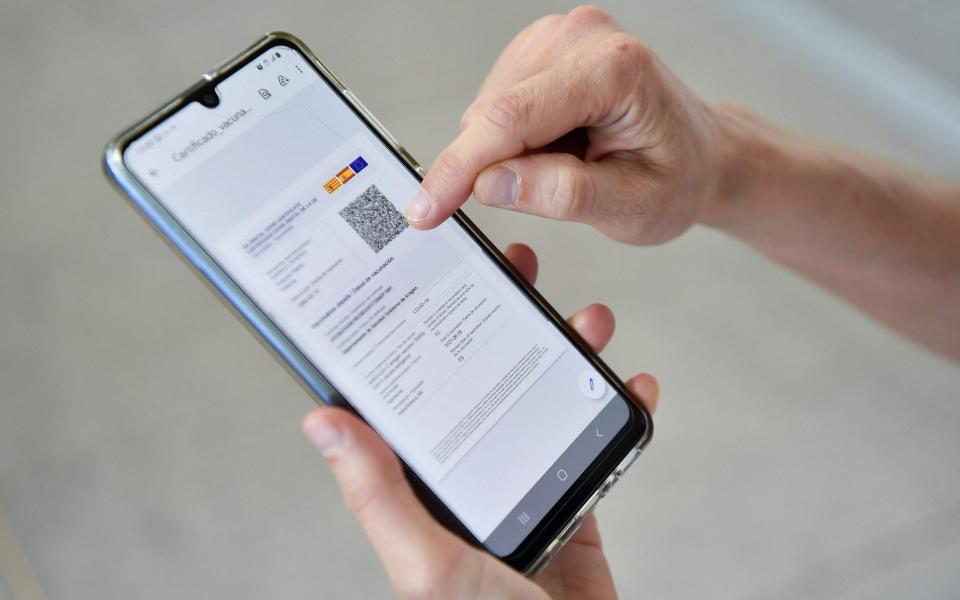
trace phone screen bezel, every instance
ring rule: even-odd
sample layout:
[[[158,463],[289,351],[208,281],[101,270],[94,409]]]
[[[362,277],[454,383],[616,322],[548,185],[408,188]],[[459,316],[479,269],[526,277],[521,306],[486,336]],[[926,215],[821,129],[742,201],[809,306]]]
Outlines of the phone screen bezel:
[[[232,310],[256,335],[314,398],[324,403],[343,406],[356,413],[354,409],[244,291],[149,189],[124,163],[124,152],[129,146],[157,124],[169,118],[272,47],[283,46],[298,52],[317,74],[418,182],[423,179],[419,166],[347,89],[299,39],[287,33],[277,32],[269,34],[218,68],[206,74],[203,79],[113,140],[107,147],[104,164],[108,176],[133,202],[140,212]],[[652,420],[647,410],[627,401],[630,410],[628,421],[571,487],[558,500],[549,514],[536,525],[513,553],[499,558],[517,570],[527,572],[553,544],[575,516],[591,499],[627,457],[647,444],[652,436]],[[537,291],[513,267],[502,254],[461,210],[452,217],[484,252],[578,351],[598,370],[621,396],[628,399],[631,393],[606,364],[595,354]],[[482,548],[482,544],[404,462],[404,469],[419,498],[442,524],[470,543]]]

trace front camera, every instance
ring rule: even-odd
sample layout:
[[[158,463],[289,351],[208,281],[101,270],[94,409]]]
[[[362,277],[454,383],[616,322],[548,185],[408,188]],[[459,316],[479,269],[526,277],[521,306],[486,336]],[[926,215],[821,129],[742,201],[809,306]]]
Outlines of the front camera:
[[[220,99],[218,95],[215,91],[211,89],[202,93],[199,98],[199,102],[204,106],[208,108],[214,108],[218,106],[220,102]]]

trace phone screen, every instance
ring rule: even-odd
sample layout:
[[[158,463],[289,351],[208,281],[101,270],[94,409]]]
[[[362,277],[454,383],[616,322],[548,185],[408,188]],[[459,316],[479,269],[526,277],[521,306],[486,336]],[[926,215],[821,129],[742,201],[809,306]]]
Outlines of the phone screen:
[[[128,168],[392,447],[478,540],[499,557],[512,553],[628,422],[631,407],[476,241],[463,224],[453,219],[430,231],[417,231],[407,225],[402,212],[419,188],[419,180],[296,49],[275,45],[222,81],[216,89],[221,103],[212,109],[193,101],[129,145],[123,155]]]

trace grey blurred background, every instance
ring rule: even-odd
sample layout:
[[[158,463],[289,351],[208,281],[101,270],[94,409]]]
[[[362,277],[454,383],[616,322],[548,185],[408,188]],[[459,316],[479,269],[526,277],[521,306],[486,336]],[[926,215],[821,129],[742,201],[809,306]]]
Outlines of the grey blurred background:
[[[107,185],[100,172],[99,155],[107,138],[193,81],[197,75],[270,29],[288,29],[302,37],[426,165],[452,137],[459,117],[497,54],[515,33],[539,15],[569,10],[573,3],[530,1],[400,3],[385,1],[49,2],[0,2],[0,598],[376,598],[390,596],[387,581],[317,454],[299,434],[299,420],[311,401]],[[662,248],[632,248],[607,241],[586,228],[506,215],[471,204],[468,211],[499,244],[523,239],[540,251],[542,292],[565,312],[602,300],[618,313],[620,331],[605,356],[624,377],[642,369],[659,375],[664,391],[653,448],[598,511],[613,570],[624,598],[952,598],[960,595],[960,368],[911,345],[819,290],[716,232],[698,229]],[[789,127],[960,179],[960,5],[952,0],[630,1],[604,3],[628,30],[646,40],[694,89],[710,100],[735,99]]]

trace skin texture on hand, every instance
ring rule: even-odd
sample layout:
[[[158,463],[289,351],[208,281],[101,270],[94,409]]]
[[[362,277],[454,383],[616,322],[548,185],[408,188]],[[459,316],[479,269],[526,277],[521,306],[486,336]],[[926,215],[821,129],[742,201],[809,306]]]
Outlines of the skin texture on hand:
[[[545,16],[520,33],[501,54],[461,122],[461,134],[438,156],[406,214],[415,228],[433,228],[460,206],[472,191],[481,203],[509,210],[589,224],[613,239],[634,244],[656,244],[672,239],[696,223],[710,225],[743,240],[767,256],[813,280],[904,335],[957,361],[960,356],[960,187],[872,158],[820,144],[772,126],[739,106],[703,103],[640,41],[624,33],[611,17],[596,7],[580,7],[569,14]]]
[[[605,599],[617,596],[604,554],[595,516],[589,515],[580,529],[540,575],[531,580],[511,569],[492,556],[467,544],[437,523],[418,500],[404,476],[398,459],[382,439],[357,417],[340,408],[327,407],[314,410],[304,418],[303,431],[326,457],[342,490],[346,504],[360,523],[385,567],[397,595],[402,598],[540,598]],[[600,352],[614,333],[614,317],[605,306],[594,304],[575,314],[569,322],[592,348]],[[659,392],[657,380],[646,374],[631,378],[626,384],[637,400],[652,412],[656,408]],[[536,257],[527,246],[516,244],[507,248],[505,255],[528,281],[535,282],[537,267]]]
[[[623,32],[609,15],[596,7],[581,7],[566,15],[552,15],[540,19],[519,34],[500,55],[476,99],[463,115],[460,134],[436,159],[423,183],[424,192],[412,202],[406,217],[417,228],[435,227],[466,201],[472,190],[481,203],[546,217],[588,223],[614,239],[635,244],[663,243],[690,227],[721,188],[719,130],[714,112],[684,85],[644,44]]]
[[[582,221],[617,240],[635,244],[661,244],[699,222],[722,230],[829,289],[905,335],[959,361],[960,354],[960,187],[854,153],[830,148],[776,128],[737,106],[704,104],[639,41],[625,34],[608,14],[594,7],[582,7],[566,15],[545,16],[519,34],[502,53],[462,120],[460,136],[439,155],[406,215],[413,226],[429,230],[451,215],[473,191],[482,204],[557,219]],[[530,581],[437,525],[413,494],[393,453],[371,429],[346,411],[322,407],[304,419],[304,431],[328,459],[348,504],[373,544],[399,596],[414,598],[614,598],[616,594],[593,515],[540,576]],[[602,305],[593,305],[571,317],[571,324],[596,351],[602,350],[614,332],[613,314]],[[655,378],[640,374],[626,383],[637,399],[653,412],[660,393]],[[527,246],[513,245],[505,254],[531,282],[536,278],[536,258]]]

